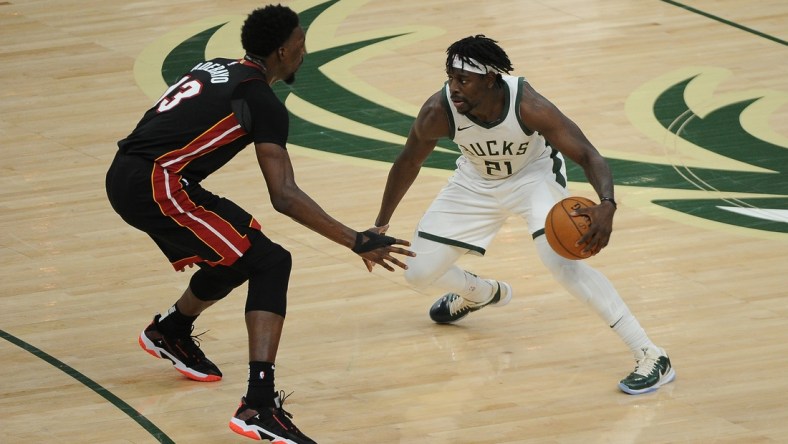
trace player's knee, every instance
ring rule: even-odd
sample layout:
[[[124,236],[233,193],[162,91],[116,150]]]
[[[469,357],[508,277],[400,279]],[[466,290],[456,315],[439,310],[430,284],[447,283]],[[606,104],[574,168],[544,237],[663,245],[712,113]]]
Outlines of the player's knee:
[[[191,276],[189,287],[196,298],[205,301],[217,301],[225,297],[235,288],[241,285],[247,280],[247,276],[229,267],[221,266],[213,267],[205,265]]]
[[[577,275],[577,270],[578,262],[563,258],[556,254],[554,254],[542,259],[543,264],[547,267],[554,277],[561,282],[570,281],[574,279]]]
[[[436,276],[428,267],[410,266],[404,273],[405,280],[408,284],[417,289],[425,289],[435,282],[438,276]]]
[[[535,240],[537,247],[537,251],[541,261],[556,279],[560,282],[570,281],[576,277],[578,272],[578,267],[580,262],[567,259],[559,255],[550,247],[543,235],[542,236]]]
[[[266,249],[264,257],[247,257],[247,265],[251,270],[250,274],[247,298],[244,312],[257,311],[263,311],[275,313],[283,317],[286,315],[287,299],[287,292],[292,265],[292,257],[290,253],[279,245],[271,243]]]

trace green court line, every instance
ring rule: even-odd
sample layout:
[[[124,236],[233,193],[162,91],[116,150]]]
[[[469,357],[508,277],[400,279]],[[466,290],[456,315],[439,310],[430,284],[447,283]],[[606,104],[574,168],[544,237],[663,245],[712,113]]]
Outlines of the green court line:
[[[666,3],[682,8],[694,13],[707,17],[725,24],[745,31],[778,43],[788,46],[788,42],[778,38],[730,21],[680,3],[672,0],[660,0]]]
[[[136,422],[161,443],[170,444],[174,444],[173,440],[135,409],[103,387],[75,369],[32,345],[0,329],[0,338],[4,339],[50,364],[84,385],[107,400]]]

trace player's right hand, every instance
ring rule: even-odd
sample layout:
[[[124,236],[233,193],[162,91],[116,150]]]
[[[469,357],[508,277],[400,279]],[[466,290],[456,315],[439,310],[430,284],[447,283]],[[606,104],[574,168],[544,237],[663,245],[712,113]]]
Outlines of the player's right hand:
[[[403,269],[408,269],[407,265],[392,255],[394,253],[412,257],[416,254],[409,250],[394,246],[397,245],[410,246],[410,242],[405,240],[393,238],[384,234],[390,226],[388,224],[380,227],[373,227],[359,234],[356,245],[354,246],[353,251],[360,255],[367,269],[371,272],[375,264],[379,264],[391,272],[395,270],[388,262]]]
[[[385,234],[389,227],[389,224],[386,224],[380,227],[374,226],[371,228],[366,231],[371,231],[375,232],[379,234]],[[374,267],[375,263],[366,259],[365,260],[362,256],[362,261],[370,273]]]

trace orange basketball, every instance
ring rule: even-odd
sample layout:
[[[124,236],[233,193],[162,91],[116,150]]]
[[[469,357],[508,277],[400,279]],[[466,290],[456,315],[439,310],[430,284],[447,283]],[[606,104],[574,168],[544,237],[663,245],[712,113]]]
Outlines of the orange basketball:
[[[596,203],[584,197],[568,197],[555,204],[546,217],[545,226],[545,235],[550,246],[561,256],[568,259],[577,260],[588,258],[593,254],[581,252],[586,244],[575,246],[576,242],[587,232],[592,222],[588,216],[570,216],[571,212],[579,208],[594,206]]]

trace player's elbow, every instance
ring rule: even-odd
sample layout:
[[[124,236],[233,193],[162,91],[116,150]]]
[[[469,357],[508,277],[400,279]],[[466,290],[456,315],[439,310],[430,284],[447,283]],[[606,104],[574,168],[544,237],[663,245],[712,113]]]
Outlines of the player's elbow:
[[[277,212],[290,216],[296,202],[297,202],[299,195],[298,190],[287,187],[280,190],[274,193],[270,193],[270,200],[273,207]]]
[[[272,195],[271,199],[271,203],[274,209],[278,212],[287,215],[289,211],[292,206],[292,200],[284,197],[279,196],[273,197]]]

